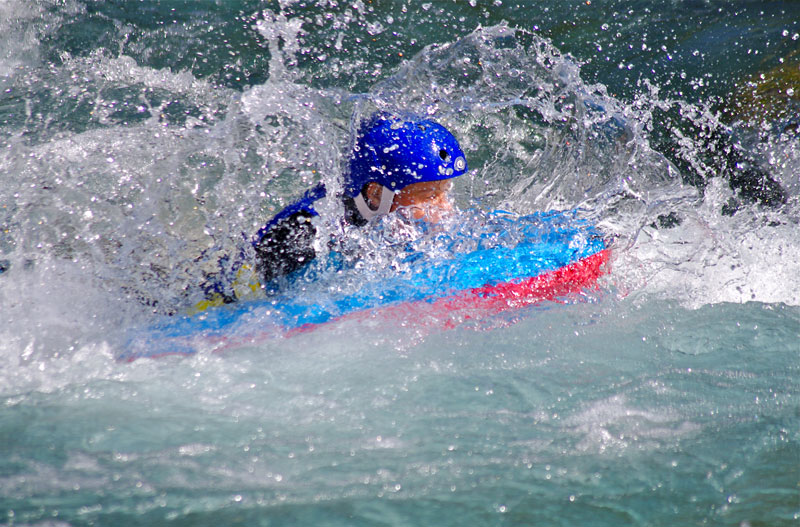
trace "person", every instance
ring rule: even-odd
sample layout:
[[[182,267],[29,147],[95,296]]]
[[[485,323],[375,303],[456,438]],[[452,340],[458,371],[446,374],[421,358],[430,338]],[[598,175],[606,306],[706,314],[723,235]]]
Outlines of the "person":
[[[414,219],[437,223],[452,207],[448,194],[452,179],[467,172],[466,158],[457,140],[444,126],[430,119],[405,118],[382,113],[374,116],[361,128],[350,158],[349,169],[345,176],[343,197],[346,222],[360,227],[374,218],[400,210]],[[316,230],[310,219],[318,214],[312,204],[326,195],[325,187],[321,184],[305,193],[301,199],[285,208],[274,217],[257,233],[254,244],[259,275],[266,282],[291,273],[303,267],[316,257],[313,245]]]
[[[342,197],[345,223],[361,227],[379,216],[400,212],[410,219],[438,223],[452,208],[449,193],[453,178],[463,175],[468,169],[465,155],[454,135],[440,124],[432,120],[378,113],[371,117],[360,129],[349,160],[349,169],[345,175]],[[328,194],[323,183],[305,192],[302,197],[282,210],[257,232],[253,244],[256,257],[255,268],[260,284],[249,283],[252,290],[302,269],[317,257],[314,244],[317,232],[311,219],[319,214],[313,205]],[[217,283],[206,293],[214,304],[233,302],[238,294],[232,294]]]

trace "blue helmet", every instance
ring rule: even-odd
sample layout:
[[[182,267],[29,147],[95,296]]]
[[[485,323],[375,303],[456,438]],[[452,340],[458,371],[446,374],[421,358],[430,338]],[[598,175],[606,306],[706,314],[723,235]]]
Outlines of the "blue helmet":
[[[378,112],[361,128],[344,182],[344,195],[354,199],[355,208],[365,220],[390,212],[395,192],[415,183],[443,180],[460,176],[467,171],[466,159],[455,137],[443,126],[433,121],[405,119]],[[256,237],[256,243],[273,227],[281,221],[301,212],[313,216],[318,215],[314,208],[314,202],[326,195],[326,188],[321,184],[307,192],[302,198],[284,209],[259,231]],[[360,191],[368,182],[375,182],[382,186],[380,202],[375,210],[369,206]]]
[[[413,183],[443,180],[460,176],[467,171],[466,158],[455,137],[443,126],[431,120],[412,120],[381,113],[374,116],[362,127],[350,161],[349,172],[345,178],[345,195],[352,197],[357,196],[368,182],[376,182],[389,191],[396,192]]]

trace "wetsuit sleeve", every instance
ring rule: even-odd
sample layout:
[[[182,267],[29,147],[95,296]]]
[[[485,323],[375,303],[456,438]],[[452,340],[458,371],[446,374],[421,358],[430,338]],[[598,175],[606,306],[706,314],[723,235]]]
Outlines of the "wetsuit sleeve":
[[[314,259],[316,255],[313,247],[316,231],[310,220],[313,214],[303,210],[281,219],[266,229],[254,246],[257,257],[257,267],[265,282],[293,272],[301,268]]]

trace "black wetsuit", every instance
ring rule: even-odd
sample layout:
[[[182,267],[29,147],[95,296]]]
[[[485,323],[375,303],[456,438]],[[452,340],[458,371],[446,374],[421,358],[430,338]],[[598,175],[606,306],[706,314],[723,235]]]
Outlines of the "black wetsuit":
[[[313,246],[316,234],[316,229],[310,219],[317,215],[312,208],[304,208],[271,222],[263,229],[259,233],[260,238],[254,245],[257,258],[257,268],[260,276],[265,283],[299,270],[315,259],[316,253]],[[344,203],[345,214],[344,218],[346,223],[359,226],[367,223],[358,213],[352,198],[345,198]]]
[[[254,245],[257,258],[257,268],[264,282],[269,282],[277,278],[291,273],[301,268],[314,259],[316,255],[313,245],[317,230],[311,222],[312,214],[306,211],[300,211],[280,220],[265,231],[261,237]]]

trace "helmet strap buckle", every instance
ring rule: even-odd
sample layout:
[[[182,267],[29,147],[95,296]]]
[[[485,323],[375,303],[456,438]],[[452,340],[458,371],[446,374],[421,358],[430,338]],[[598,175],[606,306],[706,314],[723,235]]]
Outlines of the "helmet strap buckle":
[[[365,220],[369,221],[378,216],[384,215],[390,212],[395,194],[392,190],[384,186],[381,186],[381,193],[379,203],[377,208],[373,209],[370,207],[365,198],[363,192],[357,195],[353,198],[357,210]]]

